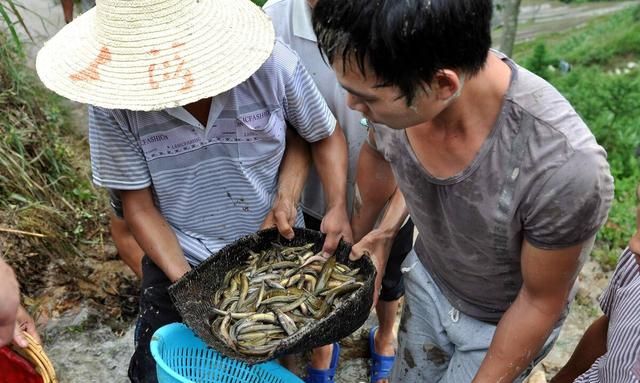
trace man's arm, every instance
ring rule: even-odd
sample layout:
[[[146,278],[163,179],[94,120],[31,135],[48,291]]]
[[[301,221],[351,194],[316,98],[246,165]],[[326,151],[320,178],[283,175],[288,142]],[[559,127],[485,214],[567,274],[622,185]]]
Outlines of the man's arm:
[[[352,234],[347,213],[346,192],[348,157],[346,140],[341,127],[337,123],[333,133],[328,137],[311,144],[312,157],[317,171],[322,183],[325,196],[326,210],[321,225],[321,231],[326,234],[323,250],[325,257],[333,254],[341,238],[348,242],[352,242]]]
[[[65,23],[70,23],[73,19],[73,10],[74,4],[73,0],[61,0],[61,1]]]
[[[139,245],[151,259],[173,283],[191,269],[186,259],[173,230],[154,204],[151,188],[144,189],[132,191],[121,190],[121,195],[125,220]]]
[[[371,144],[365,142],[362,146],[358,159],[356,179],[356,188],[354,206],[354,210],[352,216],[352,228],[355,241],[359,241],[368,233],[373,229],[377,219],[387,203],[392,197],[396,191],[397,187],[395,178],[389,164],[379,152],[370,145],[375,145],[375,139],[373,134],[373,130],[369,130],[368,136],[368,140]],[[395,206],[391,205],[386,211],[393,211]],[[388,222],[392,227],[394,222]],[[402,205],[404,204],[404,199],[402,199]],[[404,209],[403,205],[399,207]]]
[[[549,383],[571,383],[579,376],[590,368],[597,358],[604,354],[607,350],[607,334],[609,321],[607,316],[603,315],[591,324],[581,339],[568,362]]]
[[[350,257],[353,260],[359,259],[363,254],[370,254],[378,272],[375,285],[374,300],[377,300],[378,293],[393,240],[402,226],[408,214],[403,195],[397,188],[395,179],[388,163],[381,154],[368,144],[364,143],[358,161],[356,194],[353,213],[351,222],[354,235],[354,240],[359,242],[353,245]],[[387,206],[377,228],[372,230],[385,205]],[[371,131],[369,141],[373,143],[373,135]]]
[[[295,222],[297,214],[297,207],[308,175],[311,162],[311,156],[308,143],[301,138],[293,129],[287,127],[286,140],[286,149],[279,170],[277,194],[272,209],[267,215],[261,227],[263,229],[276,226],[283,237],[290,239],[294,238],[293,226]]]
[[[522,249],[521,264],[523,279],[523,285],[515,301],[506,312],[499,323],[488,351],[473,382],[480,383],[511,382],[520,375],[539,352],[559,319],[567,303],[569,293],[579,270],[582,244],[559,250],[544,250],[536,248],[525,240]]]

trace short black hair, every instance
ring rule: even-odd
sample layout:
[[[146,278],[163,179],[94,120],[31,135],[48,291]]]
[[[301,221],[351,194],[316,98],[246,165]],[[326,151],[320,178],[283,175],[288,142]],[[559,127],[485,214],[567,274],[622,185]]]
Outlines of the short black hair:
[[[363,75],[367,65],[382,82],[381,86],[397,86],[407,101],[410,105],[418,89],[423,83],[430,84],[437,72],[444,69],[456,69],[470,77],[481,70],[486,60],[491,43],[491,30],[492,0],[319,0],[313,11],[313,25],[320,47],[331,64],[338,57],[345,63],[354,61]]]

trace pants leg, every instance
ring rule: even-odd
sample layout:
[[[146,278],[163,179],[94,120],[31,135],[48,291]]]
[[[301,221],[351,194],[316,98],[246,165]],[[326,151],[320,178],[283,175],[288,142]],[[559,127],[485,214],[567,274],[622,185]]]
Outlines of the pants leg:
[[[152,336],[157,329],[167,324],[183,321],[172,303],[167,290],[171,283],[161,270],[146,256],[142,260],[142,270],[143,274],[140,301],[140,312],[136,326],[135,340],[136,344],[135,350],[130,362],[128,373],[131,382],[138,383],[157,383],[156,365],[150,351],[150,343]]]
[[[459,325],[452,335],[461,339],[467,339],[455,345],[455,350],[449,364],[448,369],[439,383],[456,383],[471,382],[485,357],[496,329],[496,326],[478,321],[465,315],[460,312]],[[561,327],[559,326],[553,330],[551,334],[547,339],[542,349],[521,375],[512,382],[516,383],[521,383],[526,379],[533,369],[551,350],[559,334]]]
[[[405,302],[398,334],[398,352],[396,362],[392,371],[391,381],[396,382],[466,383],[472,381],[486,355],[496,330],[496,325],[480,321],[468,316],[454,308],[444,296],[412,250],[402,265],[405,288]],[[561,329],[560,323],[551,333],[541,351],[523,374],[514,381],[520,383],[527,377],[535,365],[543,359],[550,351]]]
[[[398,332],[398,347],[396,359],[392,370],[390,382],[438,382],[446,371],[454,349],[437,314],[437,303],[434,299],[433,291],[434,287],[433,281],[424,278],[423,267],[413,250],[407,256],[402,266],[405,294],[402,316]]]

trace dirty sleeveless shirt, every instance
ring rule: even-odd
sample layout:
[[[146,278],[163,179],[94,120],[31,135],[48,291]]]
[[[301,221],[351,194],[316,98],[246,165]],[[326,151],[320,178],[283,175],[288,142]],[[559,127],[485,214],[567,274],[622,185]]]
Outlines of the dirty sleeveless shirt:
[[[565,98],[547,82],[497,52],[493,51],[512,69],[511,81],[497,121],[471,164],[460,173],[445,179],[434,178],[420,163],[408,141],[405,131],[375,126],[375,146],[390,164],[419,233],[415,246],[418,257],[452,305],[464,313],[482,321],[497,323],[516,297],[522,285],[520,261],[523,240],[540,249],[557,249],[576,245],[592,238],[606,220],[613,195],[613,183],[604,149],[598,145],[593,135]]]

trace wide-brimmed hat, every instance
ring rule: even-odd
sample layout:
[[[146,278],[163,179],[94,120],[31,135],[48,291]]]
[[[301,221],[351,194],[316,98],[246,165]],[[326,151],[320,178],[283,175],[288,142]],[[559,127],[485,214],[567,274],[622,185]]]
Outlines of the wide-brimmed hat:
[[[156,110],[183,105],[224,92],[246,80],[262,65],[272,52],[274,44],[274,31],[271,21],[261,9],[248,0],[98,0],[95,7],[66,26],[44,45],[37,55],[36,66],[39,77],[46,86],[57,93],[72,100],[111,109]]]

